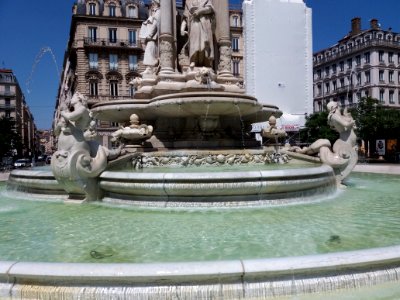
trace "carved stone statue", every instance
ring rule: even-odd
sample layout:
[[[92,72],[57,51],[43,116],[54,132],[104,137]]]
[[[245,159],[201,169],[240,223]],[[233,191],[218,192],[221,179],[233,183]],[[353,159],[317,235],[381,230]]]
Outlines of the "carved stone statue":
[[[118,130],[116,132],[112,133],[113,138],[111,139],[114,141],[120,140],[124,140],[136,142],[140,142],[147,139],[151,137],[153,130],[153,128],[150,124],[149,126],[144,124],[140,125],[139,118],[136,114],[132,114],[130,117],[130,121],[131,125],[126,127],[122,127]]]
[[[60,184],[66,191],[71,199],[78,198],[85,194],[85,201],[97,200],[99,195],[99,190],[97,182],[97,177],[106,169],[108,159],[113,159],[117,157],[121,154],[121,148],[114,150],[110,150],[100,145],[94,140],[95,136],[95,122],[92,118],[91,113],[87,107],[87,100],[81,93],[75,93],[72,98],[68,107],[61,111],[61,118],[55,128],[55,133],[58,138],[58,149],[54,154],[51,163],[52,170],[55,177]]]
[[[181,27],[181,36],[188,36],[189,44],[189,57],[190,63],[200,67],[202,66],[209,67],[213,67],[214,55],[214,42],[215,20],[215,12],[211,0],[186,0],[183,16],[184,18]]]
[[[149,16],[147,20],[143,22],[140,33],[140,37],[144,40],[145,47],[145,51],[143,60],[143,64],[148,67],[144,73],[152,73],[154,72],[153,68],[157,66],[159,61],[158,46],[158,42],[160,22],[161,15],[160,8],[160,0],[152,0]]]
[[[268,121],[269,125],[268,127],[262,129],[261,135],[264,137],[272,139],[273,138],[286,137],[287,135],[288,134],[284,131],[286,130],[279,129],[277,128],[276,123],[276,117],[272,116],[271,116]]]
[[[326,105],[329,111],[328,120],[328,125],[340,134],[340,138],[336,140],[332,147],[330,141],[326,139],[320,139],[314,142],[308,147],[301,148],[297,147],[290,149],[292,151],[308,155],[313,155],[318,154],[322,162],[331,166],[335,170],[338,186],[347,177],[355,166],[358,160],[356,141],[356,136],[354,132],[355,122],[350,113],[349,114],[346,107],[342,114],[337,102],[331,101]]]

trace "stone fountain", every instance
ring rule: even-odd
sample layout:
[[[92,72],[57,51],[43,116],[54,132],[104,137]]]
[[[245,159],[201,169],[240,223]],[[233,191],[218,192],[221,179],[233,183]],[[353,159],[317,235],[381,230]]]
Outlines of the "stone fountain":
[[[281,147],[278,140],[287,134],[276,126],[276,120],[282,113],[277,106],[260,104],[256,98],[247,95],[231,72],[231,54],[227,0],[187,1],[179,29],[175,25],[175,8],[171,0],[153,0],[149,18],[143,23],[141,35],[145,42],[144,62],[146,70],[131,82],[136,91],[132,100],[99,102],[89,111],[84,95],[76,93],[62,112],[55,131],[58,136],[58,149],[52,158],[51,171],[13,171],[8,185],[31,196],[42,197],[58,195],[70,203],[97,201],[127,204],[140,207],[178,208],[259,207],[311,201],[336,192],[357,162],[354,128],[354,121],[346,111],[342,112],[336,103],[328,103],[328,123],[341,134],[332,147],[328,140],[318,140],[307,148]],[[103,288],[111,296],[113,287],[129,299],[158,299],[163,298],[209,299],[217,297],[235,299],[262,295],[257,289],[264,289],[267,294],[290,295],[289,286],[304,283],[296,292],[320,291],[314,278],[331,278],[342,275],[339,286],[348,284],[354,279],[351,274],[355,273],[367,283],[373,269],[385,274],[391,263],[399,264],[398,246],[383,254],[379,250],[352,254],[342,253],[296,259],[226,261],[203,263],[149,264],[138,265],[114,264],[110,265],[92,264],[0,263],[0,294],[18,295],[28,284],[38,289],[50,285],[63,286],[69,298],[85,294],[84,290]],[[110,150],[95,142],[95,119],[117,122],[124,125],[112,135],[114,140],[121,143],[119,148]],[[251,132],[251,124],[268,120],[270,125],[263,130],[263,136],[274,142],[260,146]],[[324,290],[336,289],[335,285],[326,284]],[[201,292],[192,292],[195,287]]]

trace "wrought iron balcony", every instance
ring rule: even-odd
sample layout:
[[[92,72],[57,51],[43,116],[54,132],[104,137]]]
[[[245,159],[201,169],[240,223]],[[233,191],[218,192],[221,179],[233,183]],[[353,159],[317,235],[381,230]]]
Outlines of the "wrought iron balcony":
[[[138,40],[134,42],[127,40],[122,40],[118,39],[114,40],[106,39],[101,39],[85,38],[84,40],[84,44],[85,46],[106,47],[114,47],[135,48],[141,48],[139,40]]]

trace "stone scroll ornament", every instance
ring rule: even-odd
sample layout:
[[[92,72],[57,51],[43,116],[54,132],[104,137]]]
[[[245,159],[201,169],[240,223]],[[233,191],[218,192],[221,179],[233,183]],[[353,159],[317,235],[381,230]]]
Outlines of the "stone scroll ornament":
[[[343,181],[351,172],[357,163],[358,159],[357,146],[356,141],[357,137],[354,131],[355,127],[355,122],[351,115],[347,110],[346,107],[342,113],[336,101],[330,101],[327,106],[329,112],[328,119],[328,125],[340,134],[339,138],[335,142],[332,147],[329,140],[325,139],[320,139],[314,142],[308,147],[298,148],[300,147],[294,147],[289,150],[292,151],[308,155],[319,155],[320,160],[325,164],[329,165],[334,169],[338,185],[342,186]]]
[[[65,106],[61,111],[61,117],[55,128],[55,133],[58,138],[58,149],[54,154],[51,163],[51,167],[54,175],[59,183],[69,195],[69,199],[90,201],[97,200],[100,195],[97,179],[100,174],[106,169],[108,160],[117,158],[121,153],[121,148],[110,150],[102,146],[94,140],[96,136],[95,127],[96,122],[93,119],[90,111],[87,107],[87,99],[81,94],[77,92],[73,96],[68,106]]]

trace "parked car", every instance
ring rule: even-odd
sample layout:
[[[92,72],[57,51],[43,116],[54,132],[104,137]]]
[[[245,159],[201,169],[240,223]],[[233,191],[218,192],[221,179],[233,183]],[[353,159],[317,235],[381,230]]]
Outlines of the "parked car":
[[[31,160],[29,159],[17,159],[14,163],[14,167],[16,168],[31,167]]]

